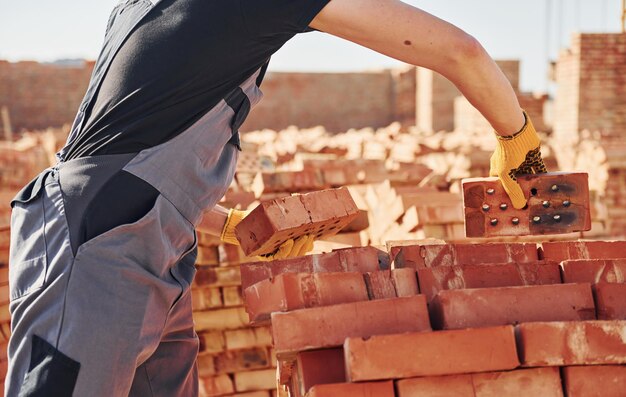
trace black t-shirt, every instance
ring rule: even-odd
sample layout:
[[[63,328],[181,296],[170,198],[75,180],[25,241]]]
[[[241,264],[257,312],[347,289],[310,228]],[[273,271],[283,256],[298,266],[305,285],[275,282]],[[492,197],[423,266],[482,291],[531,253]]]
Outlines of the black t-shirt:
[[[132,153],[163,143],[184,131],[253,73],[269,61],[269,57],[297,33],[309,31],[308,24],[330,0],[163,0],[152,9],[132,32],[113,59],[100,87],[86,112],[86,120],[83,127],[64,150],[65,160],[92,155]]]

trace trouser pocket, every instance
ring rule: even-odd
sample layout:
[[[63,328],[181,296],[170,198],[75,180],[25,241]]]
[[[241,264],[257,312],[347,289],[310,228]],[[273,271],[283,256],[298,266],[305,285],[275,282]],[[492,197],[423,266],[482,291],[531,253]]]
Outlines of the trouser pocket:
[[[72,397],[76,383],[80,368],[80,363],[68,357],[56,349],[49,343],[37,335],[33,335],[30,365],[19,393],[19,397]]]
[[[46,253],[45,230],[46,221],[45,217],[45,199],[43,195],[43,184],[48,173],[44,172],[24,187],[12,201],[10,254],[9,261],[9,279],[10,299],[14,300],[25,296],[43,287],[45,282],[47,263]]]

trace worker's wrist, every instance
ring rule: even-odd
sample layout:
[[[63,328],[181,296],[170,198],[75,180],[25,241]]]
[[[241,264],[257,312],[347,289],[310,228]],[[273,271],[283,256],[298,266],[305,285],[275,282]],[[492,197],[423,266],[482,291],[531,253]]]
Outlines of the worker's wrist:
[[[243,220],[247,213],[246,211],[242,211],[231,209],[229,211],[220,236],[220,240],[228,244],[238,245],[240,244],[235,234],[235,229],[238,224]]]
[[[507,139],[512,139],[519,135],[523,133],[527,127],[530,120],[529,116],[528,115],[525,110],[522,109],[523,123],[521,127],[517,129],[517,131],[513,133],[502,133],[498,131],[494,131],[496,135],[498,138]]]

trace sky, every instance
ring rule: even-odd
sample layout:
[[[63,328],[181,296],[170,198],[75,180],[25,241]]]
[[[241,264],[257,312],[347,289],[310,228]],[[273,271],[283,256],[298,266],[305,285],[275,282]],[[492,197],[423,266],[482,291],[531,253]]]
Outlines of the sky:
[[[548,59],[555,60],[560,49],[568,47],[571,32],[616,32],[620,30],[621,0],[405,0],[410,4],[423,9],[458,26],[477,38],[495,59],[518,59],[522,60],[521,85],[524,91],[545,91],[550,88],[547,78]],[[52,61],[59,59],[78,58],[94,59],[98,54],[109,13],[118,0],[0,0],[0,59],[15,61],[23,60]],[[401,66],[400,62],[341,39],[319,32],[299,34],[273,56],[270,67],[274,71],[304,71],[311,72],[368,70]]]

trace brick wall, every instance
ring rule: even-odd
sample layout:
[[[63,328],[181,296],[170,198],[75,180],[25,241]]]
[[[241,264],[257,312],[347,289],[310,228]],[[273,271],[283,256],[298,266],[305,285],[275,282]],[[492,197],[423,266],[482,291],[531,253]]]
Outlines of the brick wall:
[[[555,103],[554,141],[560,146],[556,156],[562,169],[576,167],[597,175],[593,183],[599,187],[602,201],[607,205],[608,229],[612,235],[626,235],[626,202],[623,198],[626,194],[626,96],[626,33],[600,34],[578,33],[572,36],[571,48],[561,52],[556,67],[557,93]]]
[[[554,131],[555,135],[566,139],[584,129],[601,131],[604,137],[622,137],[626,135],[626,34],[578,34],[573,35],[571,47],[561,53],[556,67],[557,93],[555,107],[555,120]]]
[[[0,61],[0,109],[4,106],[8,108],[13,131],[44,129],[48,127],[59,127],[64,124],[72,122],[86,90],[93,66],[93,62],[70,66],[32,62],[26,62],[10,63],[6,61]]]
[[[241,130],[248,131],[266,128],[278,130],[294,125],[304,128],[322,125],[328,130],[338,132],[352,128],[373,127],[383,127],[394,121],[401,121],[409,125],[414,124],[415,88],[414,67],[406,69],[356,73],[268,73],[261,87],[265,97],[250,115]]]

